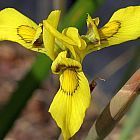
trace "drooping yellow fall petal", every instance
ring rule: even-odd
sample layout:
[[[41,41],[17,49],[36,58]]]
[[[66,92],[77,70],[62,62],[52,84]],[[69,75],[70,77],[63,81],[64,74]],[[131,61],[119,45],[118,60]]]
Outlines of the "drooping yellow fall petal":
[[[88,51],[87,53],[101,49],[112,45],[118,44],[131,40],[138,39],[140,36],[140,6],[129,6],[131,7],[124,8],[119,10],[114,13],[108,23],[104,25],[101,29],[98,30],[99,36],[100,34],[100,39],[101,45],[97,47],[95,45],[89,44],[88,47]]]
[[[90,92],[88,80],[86,78],[83,72],[82,73],[82,68],[81,64],[77,61],[70,58],[67,58],[67,52],[65,51],[59,54],[53,63],[51,69],[52,67],[52,72],[56,74],[60,74],[60,88],[53,100],[53,101],[50,107],[49,111],[59,127],[61,128],[63,135],[65,140],[67,140],[75,134],[80,128],[83,122],[85,115],[86,110],[89,106],[90,102]]]
[[[56,95],[55,96],[51,105],[49,111],[59,127],[61,128],[64,139],[65,140],[67,140],[75,134],[80,128],[83,122],[85,115],[86,110],[89,106],[90,102],[90,92],[88,80],[86,78],[83,72],[76,72],[75,70],[71,69],[67,69],[61,74],[60,79],[60,88]]]
[[[43,26],[43,40],[46,51],[47,51],[47,54],[53,61],[57,55],[56,53],[55,55],[55,49],[54,51],[55,45],[55,36],[52,34]],[[44,25],[46,20],[53,28],[54,27],[56,30],[57,28],[60,16],[60,10],[54,10],[56,11],[52,11],[48,17],[47,19],[45,20],[44,21]]]
[[[42,31],[41,26],[41,25],[39,26],[30,19],[22,14],[16,10],[12,8],[7,8],[5,9],[0,11],[0,40],[7,40],[19,43],[20,44],[26,48],[29,49],[33,50],[38,51],[38,47],[42,48],[42,44],[43,44],[42,40],[40,36]]]

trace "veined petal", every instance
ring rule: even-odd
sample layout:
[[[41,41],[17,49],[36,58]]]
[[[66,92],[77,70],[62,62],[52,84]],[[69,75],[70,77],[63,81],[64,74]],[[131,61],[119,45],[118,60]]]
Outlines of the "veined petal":
[[[53,62],[51,68],[53,73],[57,74],[62,73],[65,69],[70,68],[71,69],[75,69],[77,71],[81,71],[82,69],[82,68],[81,64],[77,61],[73,59],[69,58],[67,58],[68,53],[66,52],[68,51],[64,51],[60,53],[59,54],[55,60]]]
[[[28,49],[39,52],[46,54],[47,54],[47,52],[45,48],[43,43],[42,32],[42,24],[40,23],[37,28],[36,31],[35,35],[32,41],[32,45],[31,48]]]
[[[101,42],[102,46],[100,47],[104,47],[113,45],[122,43],[127,41],[136,39],[140,37],[140,6],[129,6],[131,7],[124,8],[119,10],[113,14],[113,15],[107,24],[100,29],[99,32],[101,38]]]
[[[124,8],[119,10],[114,13],[108,23],[104,25],[101,29],[98,30],[98,32],[100,36],[100,41],[101,45],[100,46],[96,46],[95,44],[90,43],[87,48],[88,48],[86,53],[89,53],[93,51],[99,50],[106,47],[113,45],[118,44],[131,40],[138,39],[140,36],[140,6],[129,6],[131,7]]]
[[[0,12],[0,40],[7,40],[11,41],[16,42],[29,49],[38,51],[38,47],[42,48],[42,45],[43,43],[40,36],[42,31],[41,26],[39,26],[30,19],[22,14],[16,10],[12,8],[7,8],[1,11]]]
[[[60,76],[60,88],[56,95],[55,96],[51,105],[49,111],[59,127],[61,128],[63,136],[64,136],[64,140],[67,140],[75,134],[80,128],[83,122],[85,115],[86,110],[89,106],[90,102],[91,95],[90,97],[90,92],[88,80],[86,78],[83,72],[77,72],[74,70],[70,69],[66,69]]]
[[[43,26],[43,40],[46,51],[47,51],[47,54],[53,61],[57,55],[57,53],[56,55],[54,50],[55,44],[55,36],[52,34]],[[54,10],[56,11],[52,11],[48,17],[44,22],[44,25],[46,20],[50,25],[56,29],[57,29],[58,24],[60,16],[60,12],[61,14],[60,10]]]

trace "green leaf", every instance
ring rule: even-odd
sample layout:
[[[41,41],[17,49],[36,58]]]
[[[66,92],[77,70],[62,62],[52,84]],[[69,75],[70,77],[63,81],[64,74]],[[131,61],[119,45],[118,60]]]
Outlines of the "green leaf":
[[[27,102],[32,95],[34,90],[38,88],[40,85],[42,80],[48,76],[50,68],[51,61],[50,60],[47,56],[40,54],[37,58],[36,62],[33,65],[31,70],[19,83],[18,87],[14,92],[12,95],[12,96],[7,104],[0,113],[0,139],[3,139],[5,135],[6,135],[8,131],[12,126],[12,125],[19,115],[25,106]]]
[[[124,124],[123,129],[121,133],[120,140],[130,140],[132,139],[131,135],[132,137],[132,131],[133,133],[135,129],[139,124],[140,126],[140,108],[139,110],[140,102],[140,97],[138,97],[131,108],[131,109]]]

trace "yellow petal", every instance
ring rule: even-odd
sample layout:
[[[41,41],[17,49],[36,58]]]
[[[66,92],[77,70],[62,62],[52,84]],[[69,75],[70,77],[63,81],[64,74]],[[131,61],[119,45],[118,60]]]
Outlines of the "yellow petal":
[[[64,51],[60,53],[59,54],[55,60],[53,62],[51,68],[53,73],[57,74],[61,73],[67,68],[75,69],[77,71],[81,71],[82,69],[82,68],[81,64],[77,61],[70,58],[67,58],[68,53],[66,52],[68,51]]]
[[[40,23],[37,28],[36,31],[35,35],[32,41],[32,44],[31,48],[28,48],[31,50],[43,53],[47,55],[47,52],[45,48],[43,43],[42,32],[42,24]]]
[[[65,29],[64,29],[62,33],[74,41],[77,45],[80,50],[82,50],[86,48],[86,43],[80,36],[78,32],[78,29],[74,27],[70,27]]]
[[[90,102],[90,97],[91,99],[90,93],[89,84],[83,72],[76,72],[75,70],[69,69],[67,69],[61,74],[60,79],[60,88],[56,95],[55,96],[51,105],[49,111],[59,127],[61,128],[64,139],[65,140],[67,140],[75,134],[80,128],[83,122],[85,115],[86,110],[89,106]]]
[[[54,50],[55,44],[55,36],[52,34],[43,26],[43,40],[45,48],[47,52],[47,55],[53,60],[54,60],[57,54],[56,55]],[[45,21],[47,21],[53,28],[57,29],[58,24],[60,16],[60,11],[58,10],[54,10],[56,11],[52,11],[48,17],[47,20],[45,20],[44,19],[44,23],[45,25]]]
[[[110,46],[113,45],[122,43],[127,41],[136,39],[140,37],[140,6],[129,6],[131,7],[124,8],[119,10],[113,14],[113,15],[107,24],[99,30],[99,35],[100,33],[102,47]]]
[[[49,32],[58,39],[66,43],[72,45],[76,45],[74,46],[78,45],[71,39],[67,37],[58,31],[46,20],[44,20],[43,23],[44,26],[47,31]]]
[[[40,26],[39,26],[30,19],[22,14],[16,10],[12,8],[7,8],[1,11],[0,12],[0,40],[7,40],[19,43],[20,44],[29,49],[33,49],[33,47],[37,48],[36,44],[40,45],[39,47],[41,46],[43,42],[39,42],[38,40],[40,36],[42,31]],[[35,43],[34,45],[34,41]]]
[[[58,47],[63,48],[64,48],[65,51],[66,49],[66,48],[70,50],[74,58],[77,59],[77,55],[76,54],[73,46],[76,46],[77,45],[76,42],[75,42],[70,38],[66,36],[58,31],[46,20],[44,20],[43,23],[45,30],[49,32],[51,35],[52,33],[52,37],[53,35],[57,41],[58,44],[61,45],[59,44],[63,45]]]
[[[73,56],[74,59],[80,62],[82,62],[82,51],[85,50],[85,49],[87,45],[84,39],[81,39],[83,38],[79,35],[78,30],[77,28],[71,27],[67,27],[69,28],[65,28],[62,32],[62,34],[63,34],[68,37],[74,41],[76,45],[71,45],[67,43],[64,43],[63,41],[63,43],[65,47],[64,51],[65,50],[69,49],[69,50]]]
[[[92,19],[90,16],[91,15],[88,15],[87,22],[88,31],[86,35],[85,36],[88,40],[94,44],[100,45],[100,38],[97,27],[99,23],[99,18]]]
[[[86,53],[89,53],[93,51],[99,50],[106,47],[113,45],[118,44],[131,40],[138,39],[140,36],[140,6],[129,6],[131,7],[124,8],[119,10],[114,13],[108,23],[104,25],[101,29],[98,30],[98,32],[100,36],[100,41],[101,45],[99,46],[94,45],[96,44],[91,44],[91,43],[88,45]]]

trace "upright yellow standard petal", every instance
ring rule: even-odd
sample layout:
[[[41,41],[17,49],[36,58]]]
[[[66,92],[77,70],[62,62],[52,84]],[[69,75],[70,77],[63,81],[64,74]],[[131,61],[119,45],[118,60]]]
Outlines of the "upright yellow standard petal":
[[[60,79],[60,88],[53,100],[53,101],[50,107],[49,111],[59,127],[61,128],[64,139],[65,140],[67,140],[75,134],[80,128],[83,122],[85,115],[86,110],[89,106],[90,102],[90,92],[88,80],[86,78],[83,72],[77,72],[74,70],[70,69],[67,69],[61,74]]]
[[[42,31],[41,26],[39,26],[27,17],[22,14],[16,10],[12,8],[7,8],[1,11],[0,12],[0,40],[7,40],[19,43],[20,44],[29,49],[35,50],[33,49],[35,48],[36,52],[38,47],[42,47],[43,42],[40,36]]]
[[[45,29],[58,39],[66,43],[72,45],[76,45],[74,46],[78,45],[71,39],[64,35],[58,31],[46,20],[44,20],[43,23]]]
[[[85,49],[86,47],[86,43],[80,36],[78,32],[78,29],[74,27],[67,27],[69,28],[64,29],[62,33],[74,41],[77,45],[76,47],[77,47],[81,50]]]
[[[55,36],[52,34],[43,26],[43,40],[45,48],[47,52],[47,54],[53,61],[57,55],[57,53],[56,55],[54,50],[55,44]],[[46,20],[50,25],[56,29],[57,29],[58,24],[60,16],[60,11],[58,10],[54,10],[56,11],[52,11]],[[44,19],[44,23],[45,25],[45,21]]]
[[[96,45],[100,45],[100,38],[97,27],[99,23],[99,18],[92,19],[90,16],[91,15],[88,15],[87,22],[88,31],[86,35],[85,36],[88,40]]]
[[[76,42],[75,42],[70,38],[56,30],[47,20],[45,20],[43,21],[44,29],[49,32],[52,36],[56,38],[58,43],[60,44],[58,45],[63,45],[59,47],[61,48],[64,48],[64,50],[69,49],[75,59],[77,57],[73,46],[77,46]]]
[[[69,28],[65,28],[62,33],[63,34],[67,37],[68,37],[74,41],[76,45],[72,45],[64,43],[63,43],[65,46],[65,50],[69,49],[71,53],[72,54],[74,59],[80,62],[82,62],[82,50],[84,51],[87,45],[85,40],[83,39],[82,38],[79,34],[78,31],[78,29],[73,27],[67,27]]]
[[[90,43],[87,48],[87,52],[85,53],[89,53],[93,51],[99,50],[106,47],[113,45],[118,44],[131,40],[138,39],[140,36],[140,6],[129,6],[131,7],[123,8],[115,12],[112,16],[108,23],[106,24],[100,29],[98,31],[100,37],[100,41],[101,45],[100,46],[96,46],[95,44]]]

